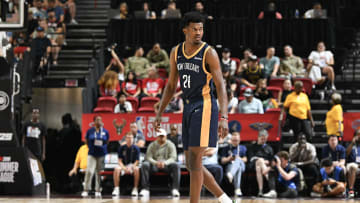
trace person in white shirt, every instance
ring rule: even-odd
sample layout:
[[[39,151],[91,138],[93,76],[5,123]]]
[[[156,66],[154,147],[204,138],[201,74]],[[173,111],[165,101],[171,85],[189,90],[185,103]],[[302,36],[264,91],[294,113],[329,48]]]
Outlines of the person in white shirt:
[[[246,88],[246,90],[244,92],[245,100],[241,101],[238,107],[238,111],[239,113],[252,114],[264,114],[263,106],[261,101],[253,96],[253,92],[251,88]]]
[[[126,101],[126,95],[124,93],[120,93],[119,99],[118,101],[119,103],[115,106],[114,113],[132,113],[133,110],[132,107],[131,103],[128,101]]]
[[[308,74],[311,79],[315,82],[322,83],[326,80],[322,77],[321,73],[326,74],[328,78],[331,83],[331,88],[336,91],[335,83],[334,85],[335,76],[334,71],[332,66],[334,65],[334,59],[333,55],[331,51],[327,51],[324,42],[319,42],[317,45],[317,49],[316,51],[312,51],[309,57],[308,56],[309,62],[307,68]]]
[[[228,106],[228,110],[229,114],[233,114],[236,113],[236,109],[238,105],[238,98],[234,97],[234,96],[233,92],[229,89],[227,91],[228,101],[229,99]]]
[[[323,12],[322,5],[320,3],[316,2],[315,4],[314,2],[313,8],[305,12],[304,17],[305,19],[322,18],[326,18],[326,14],[324,13]]]
[[[230,75],[233,76],[234,76],[237,70],[237,65],[235,61],[230,58],[231,54],[230,49],[228,48],[224,48],[222,52],[221,66],[223,67],[224,66],[228,66],[230,69]]]

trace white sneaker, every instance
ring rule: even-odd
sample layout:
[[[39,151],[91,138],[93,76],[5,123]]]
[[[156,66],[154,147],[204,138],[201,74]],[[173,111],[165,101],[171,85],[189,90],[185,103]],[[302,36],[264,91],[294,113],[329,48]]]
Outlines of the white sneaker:
[[[74,19],[72,19],[70,23],[71,24],[73,24],[77,25],[79,23]]]
[[[101,198],[100,197],[102,196],[101,193],[102,192],[95,192],[95,197]]]
[[[83,191],[81,194],[82,197],[88,197],[88,192],[87,191]]]
[[[149,190],[145,189],[142,189],[140,193],[140,196],[147,197],[149,197],[150,193]]]
[[[277,196],[277,194],[275,190],[272,190],[267,193],[263,195],[263,197],[268,198],[276,198]]]
[[[325,97],[325,92],[324,91],[320,91],[319,93],[320,97],[320,100],[323,101]]]
[[[236,189],[234,193],[236,197],[241,197],[243,195],[240,188],[239,188],[237,189]]]
[[[119,187],[115,187],[112,193],[113,196],[119,196],[120,195],[120,191]]]
[[[229,181],[229,183],[232,183],[233,179],[233,176],[229,171],[226,175]]]
[[[331,89],[335,91],[336,89],[335,85],[332,85]]]
[[[134,196],[138,196],[138,189],[134,187],[132,190],[131,195]]]
[[[179,191],[177,189],[173,189],[172,192],[172,196],[175,197],[179,197],[180,195]]]

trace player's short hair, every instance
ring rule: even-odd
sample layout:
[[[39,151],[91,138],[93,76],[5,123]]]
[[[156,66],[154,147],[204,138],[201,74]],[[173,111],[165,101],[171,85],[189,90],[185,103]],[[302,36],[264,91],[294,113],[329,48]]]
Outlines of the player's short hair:
[[[191,23],[203,23],[204,25],[205,21],[205,20],[203,16],[198,12],[186,12],[184,16],[182,22],[182,28],[188,27],[187,26]]]

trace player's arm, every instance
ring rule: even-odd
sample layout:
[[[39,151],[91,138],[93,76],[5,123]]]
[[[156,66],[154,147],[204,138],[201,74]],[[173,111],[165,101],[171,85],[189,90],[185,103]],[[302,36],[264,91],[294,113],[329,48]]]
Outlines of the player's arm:
[[[206,54],[206,64],[208,64],[215,84],[218,98],[221,117],[227,119],[220,119],[219,126],[219,130],[222,131],[220,134],[221,137],[225,137],[227,135],[228,125],[227,118],[228,120],[228,111],[227,109],[228,103],[225,85],[223,79],[223,77],[220,64],[218,55],[214,49],[210,48],[208,52]]]
[[[160,127],[161,117],[162,114],[168,104],[172,98],[176,91],[178,79],[178,71],[176,67],[175,56],[175,49],[173,48],[170,55],[170,73],[169,78],[163,93],[162,97],[160,101],[159,108],[157,112],[155,123],[155,127]]]

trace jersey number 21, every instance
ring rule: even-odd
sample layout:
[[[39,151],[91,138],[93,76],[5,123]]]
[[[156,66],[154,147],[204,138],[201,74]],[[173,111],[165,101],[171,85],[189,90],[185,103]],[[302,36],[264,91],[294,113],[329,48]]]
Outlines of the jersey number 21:
[[[183,82],[183,87],[186,88],[190,88],[191,81],[190,83],[191,79],[190,81],[190,75],[183,75],[182,77],[184,81]]]

